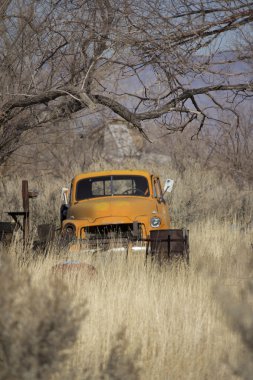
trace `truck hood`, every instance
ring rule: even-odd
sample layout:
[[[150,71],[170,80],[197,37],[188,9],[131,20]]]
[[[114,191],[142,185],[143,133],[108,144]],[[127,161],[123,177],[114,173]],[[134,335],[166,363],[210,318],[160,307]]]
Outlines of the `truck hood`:
[[[116,197],[93,199],[78,202],[77,204],[71,206],[68,211],[68,218],[80,220],[83,219],[88,219],[91,223],[95,223],[96,219],[98,223],[102,223],[102,219],[108,217],[119,217],[119,221],[123,217],[129,218],[129,222],[135,221],[137,216],[151,216],[152,211],[156,211],[155,203],[152,198],[130,197],[118,197],[114,196]]]

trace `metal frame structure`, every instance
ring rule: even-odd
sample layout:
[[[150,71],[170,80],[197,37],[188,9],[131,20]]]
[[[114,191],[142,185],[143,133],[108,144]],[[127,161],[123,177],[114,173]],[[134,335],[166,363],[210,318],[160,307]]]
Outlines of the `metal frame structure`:
[[[15,223],[15,226],[13,230],[17,227],[21,229],[23,232],[23,242],[24,246],[26,245],[29,237],[30,229],[30,217],[29,200],[37,197],[39,192],[35,191],[29,191],[28,185],[28,181],[26,180],[22,180],[22,195],[23,211],[13,211],[5,212],[11,217],[12,217]],[[13,223],[4,222],[5,228],[4,227],[2,232],[0,229],[0,234],[3,235],[7,229],[6,227],[13,225]],[[22,223],[20,222],[19,217],[22,217],[23,219]]]

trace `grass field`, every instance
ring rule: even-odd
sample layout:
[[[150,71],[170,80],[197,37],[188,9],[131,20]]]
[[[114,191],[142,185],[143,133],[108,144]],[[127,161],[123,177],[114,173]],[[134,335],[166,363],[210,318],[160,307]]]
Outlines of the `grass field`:
[[[207,379],[251,379],[253,371],[252,343],[253,339],[252,228],[250,223],[253,205],[251,188],[239,190],[230,179],[222,180],[216,172],[206,172],[191,166],[181,175],[175,171],[169,175],[177,181],[169,203],[173,222],[176,227],[186,225],[190,230],[190,267],[144,265],[143,254],[130,254],[127,261],[124,254],[103,252],[95,255],[86,252],[68,253],[55,247],[46,258],[43,254],[34,254],[29,247],[24,251],[19,241],[14,241],[8,250],[0,248],[0,379],[24,380],[43,379],[118,379],[200,380]],[[58,220],[60,187],[62,183],[41,179],[37,182],[31,179],[31,184],[40,189],[40,196],[32,204],[32,224]],[[94,265],[98,275],[91,277],[81,272],[77,275],[69,273],[59,280],[52,274],[52,266],[67,259],[78,260]],[[16,185],[21,178],[7,182],[1,180],[1,200],[2,218],[7,205],[11,204],[13,209],[20,209],[20,190]],[[164,179],[167,173],[161,173]]]
[[[54,373],[53,378],[98,379],[231,379],[239,377],[232,373],[232,367],[239,367],[243,348],[240,335],[229,327],[226,307],[229,297],[239,295],[252,274],[250,270],[252,233],[238,229],[226,223],[218,224],[213,221],[191,226],[191,264],[189,268],[181,267],[159,267],[149,264],[144,266],[144,257],[135,253],[125,259],[125,255],[103,253],[96,256],[87,253],[71,254],[59,256],[52,252],[47,258],[40,257],[26,262],[21,268],[27,267],[32,276],[31,288],[38,288],[42,293],[47,292],[54,264],[64,259],[78,259],[94,265],[98,272],[96,276],[91,278],[83,273],[65,275],[64,280],[69,291],[66,303],[72,301],[79,311],[86,300],[84,308],[88,310],[88,315],[82,319],[76,340],[68,351],[67,359]],[[65,285],[60,282],[50,286],[57,286],[60,294]],[[18,247],[13,247],[13,251],[17,252]],[[65,313],[69,313],[66,305]]]

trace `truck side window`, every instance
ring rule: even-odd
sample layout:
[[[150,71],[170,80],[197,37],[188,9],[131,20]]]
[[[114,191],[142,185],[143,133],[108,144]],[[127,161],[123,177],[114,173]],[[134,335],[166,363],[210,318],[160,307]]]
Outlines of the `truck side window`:
[[[72,203],[71,202],[72,194],[73,186],[73,182],[71,182],[71,183],[68,199],[68,204]]]
[[[155,186],[154,183],[154,177],[153,176],[151,177],[152,183],[153,196],[156,198],[157,197],[156,192]]]
[[[163,201],[164,201],[163,196],[163,194],[161,186],[160,179],[158,178],[157,177],[156,182],[158,188],[159,198]]]
[[[158,198],[159,200],[163,200],[163,196],[161,195],[163,195],[161,187],[159,178],[155,177],[153,180],[153,185],[154,197]]]
[[[157,198],[159,195],[157,186],[156,179],[154,176],[152,181],[153,189],[153,193],[155,198]]]

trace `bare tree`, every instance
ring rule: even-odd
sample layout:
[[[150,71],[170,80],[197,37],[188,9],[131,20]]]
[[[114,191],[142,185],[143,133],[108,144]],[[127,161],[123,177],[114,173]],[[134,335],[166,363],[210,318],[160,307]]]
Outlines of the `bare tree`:
[[[253,134],[252,113],[252,109],[241,108],[240,111],[240,117],[241,121],[239,126],[228,123],[219,128],[217,128],[215,134],[210,135],[205,137],[205,142],[209,148],[205,150],[209,152],[205,162],[211,164],[209,165],[219,167],[220,171],[224,171],[232,176],[240,186],[246,183],[252,183],[253,179],[252,169],[253,165]]]
[[[182,130],[191,123],[198,124],[198,131],[210,121],[218,119],[214,108],[230,110],[236,119],[235,104],[252,95],[253,86],[249,70],[232,74],[227,69],[238,60],[236,52],[228,59],[226,54],[222,53],[231,33],[238,32],[243,39],[246,28],[253,23],[253,2],[249,0],[218,1],[162,0],[94,0],[46,0],[42,2],[35,0],[4,0],[0,6],[0,90],[0,165],[19,147],[21,135],[27,130],[69,117],[77,112],[87,108],[99,110],[105,107],[129,122],[145,135],[145,121],[154,119],[172,131]]]

